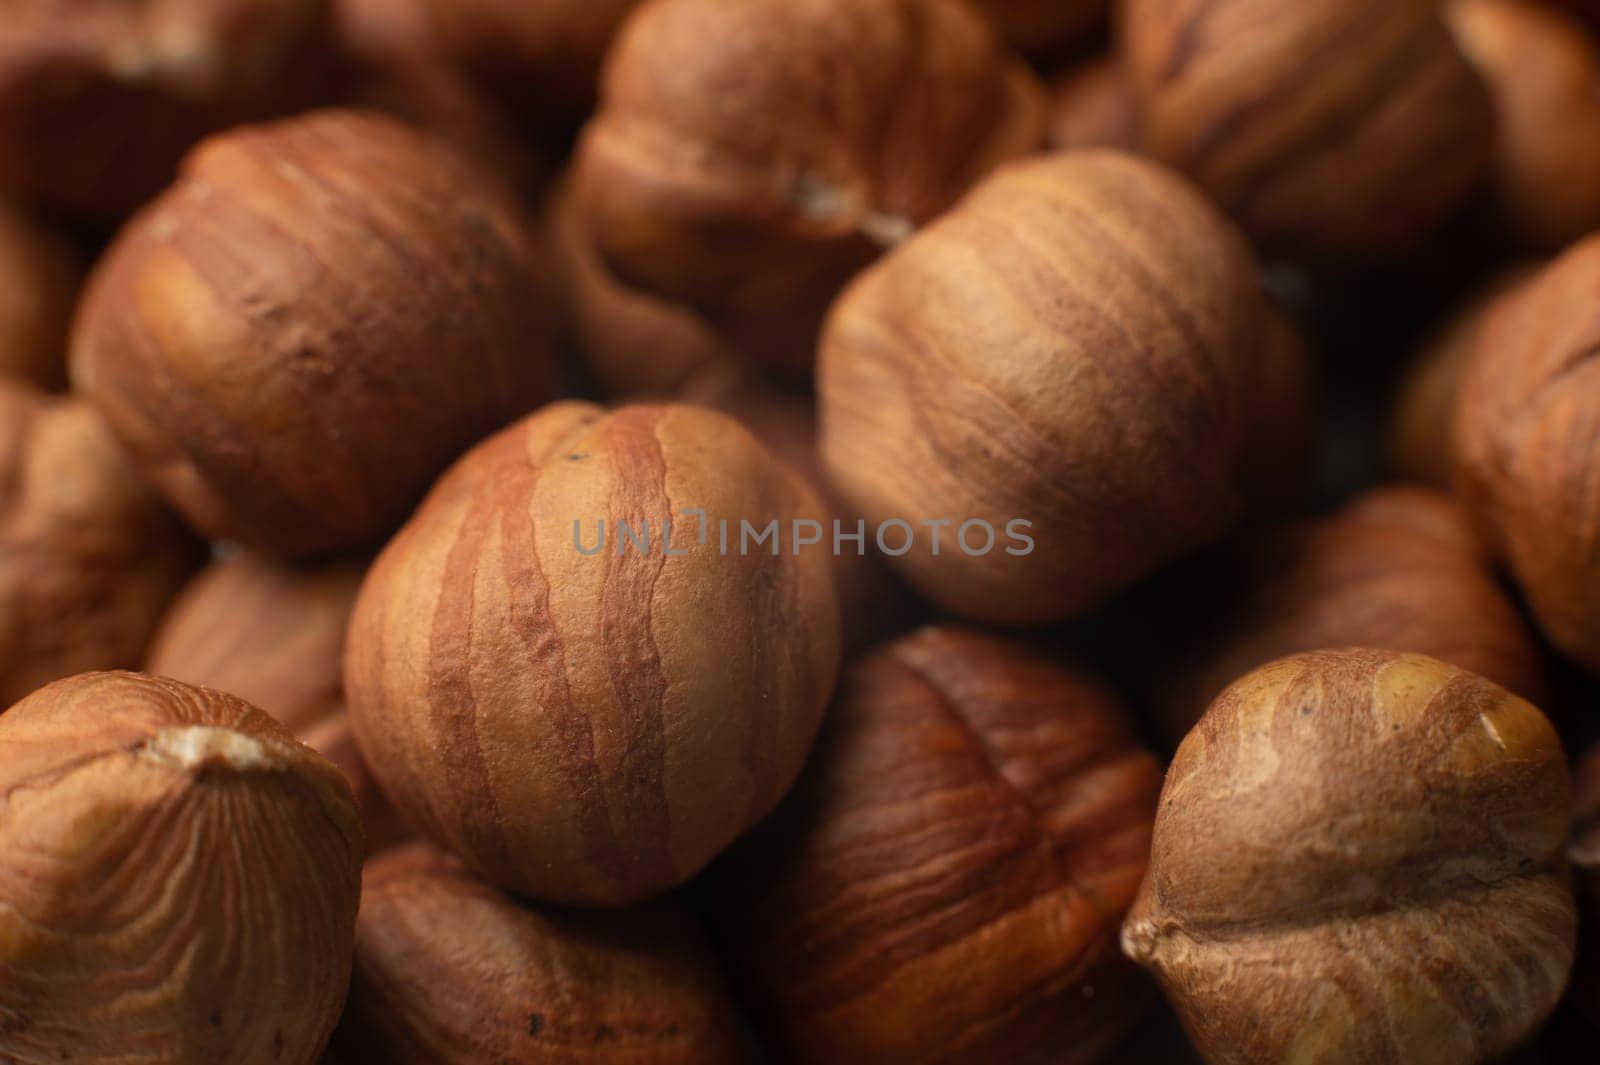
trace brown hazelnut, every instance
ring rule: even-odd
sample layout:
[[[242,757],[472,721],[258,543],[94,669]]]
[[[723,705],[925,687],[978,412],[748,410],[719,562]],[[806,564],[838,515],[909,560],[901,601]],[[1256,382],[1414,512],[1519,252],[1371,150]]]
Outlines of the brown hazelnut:
[[[24,385],[0,382],[0,563],[0,709],[50,681],[86,670],[137,666],[165,608],[198,562],[199,548],[139,476],[96,412],[80,400],[49,398]]]
[[[722,364],[698,376],[680,395],[679,400],[706,406],[735,417],[779,459],[789,464],[818,491],[838,528],[853,534],[863,519],[835,496],[826,483],[817,444],[816,410],[812,398],[761,375],[746,365]],[[841,642],[846,652],[864,647],[904,627],[917,606],[907,588],[894,577],[880,553],[864,537],[861,543],[842,540],[831,559],[841,618]]]
[[[215,561],[191,582],[170,608],[152,643],[146,666],[149,672],[234,694],[265,710],[307,744],[337,765],[349,778],[363,822],[370,855],[404,836],[400,821],[360,757],[345,710],[342,689],[342,659],[346,628],[365,567],[350,562],[298,568],[244,555]]]
[[[1222,534],[1243,509],[1248,481],[1246,440],[1260,432],[1262,360],[1281,354],[1247,243],[1187,182],[1152,164],[1117,152],[1068,152],[1007,168],[976,188],[961,205],[861,275],[835,304],[822,340],[819,369],[822,456],[834,486],[875,525],[903,575],[928,598],[965,617],[999,623],[1038,623],[1078,614],[1171,559]],[[949,521],[936,550],[932,522]]]
[[[1388,429],[1389,464],[1395,476],[1447,490],[1452,486],[1453,468],[1451,429],[1460,384],[1473,355],[1481,325],[1494,303],[1535,272],[1537,266],[1522,264],[1503,271],[1473,295],[1431,334],[1412,360],[1394,402]]]
[[[59,389],[65,382],[65,359],[68,325],[80,280],[80,267],[76,252],[68,241],[15,210],[0,204],[0,373],[25,380],[47,389]]]
[[[1572,963],[1576,920],[1564,850],[1572,792],[1560,741],[1539,710],[1484,679],[1420,655],[1360,650],[1310,653],[1279,661],[1244,677],[1221,695],[1178,750],[1161,795],[1148,876],[1122,933],[1125,952],[1153,970],[1210,1065],[1266,1065],[1292,1061],[1358,1063],[1482,1063],[1532,1035],[1560,999]]]
[[[1138,974],[1117,953],[1117,930],[1143,873],[1161,770],[1132,740],[1116,701],[1092,679],[1024,646],[972,632],[927,628],[886,646],[848,670],[813,757],[789,801],[718,869],[719,926],[758,1014],[797,1062],[1078,1064],[1100,1060],[1136,1019],[1144,1000]]]
[[[1181,652],[1174,666],[1160,670],[1160,707],[1171,738],[1181,738],[1228,683],[1254,669],[1286,655],[1332,647],[1357,646],[1425,654],[1476,673],[1528,699],[1542,699],[1547,691],[1546,668],[1537,639],[1498,583],[1466,512],[1448,496],[1419,486],[1376,488],[1330,517],[1294,526],[1261,545],[1253,541],[1245,571],[1230,581],[1231,600],[1197,605],[1209,619],[1191,627],[1205,634]]]
[[[1545,634],[1557,647],[1591,670],[1600,670],[1600,570],[1593,564],[1600,545],[1596,494],[1590,490],[1600,438],[1593,429],[1600,407],[1600,363],[1591,357],[1600,342],[1600,321],[1593,313],[1593,297],[1600,280],[1599,236],[1580,243],[1497,302],[1478,335],[1475,352],[1460,389],[1453,426],[1458,488],[1485,530],[1505,555]]]
[[[317,1060],[339,1016],[350,975],[362,844],[350,790],[339,772],[260,711],[224,693],[134,674],[91,673],[53,683],[0,715],[0,954],[0,1060],[11,1062],[268,1062],[309,1065]]]
[[[1524,243],[1539,248],[1558,248],[1600,226],[1600,67],[1600,47],[1582,23],[1537,0],[1454,0],[1445,6],[1459,46],[1484,77],[1494,99],[1498,122],[1495,158],[1495,192],[1509,230]]]
[[[626,407],[610,413],[584,403],[559,403],[519,422],[470,451],[444,478],[372,567],[358,598],[346,651],[345,688],[361,749],[405,818],[499,887],[553,902],[625,906],[683,882],[772,808],[789,788],[811,744],[838,668],[838,621],[828,557],[819,550],[791,551],[793,521],[823,522],[824,508],[805,481],[727,416],[687,405]],[[741,525],[778,535],[752,547]]]
[[[1580,759],[1574,769],[1574,814],[1568,855],[1575,873],[1581,922],[1579,955],[1573,979],[1572,996],[1594,1024],[1600,1025],[1600,746],[1596,746]]]
[[[1108,148],[1136,151],[1140,145],[1137,115],[1125,73],[1115,57],[1101,57],[1070,68],[1051,83],[1052,104],[1047,132],[1047,146],[1053,150]]]
[[[536,190],[543,175],[541,162],[505,112],[443,50],[430,19],[427,0],[334,0],[336,32],[344,67],[343,101],[350,106],[391,114],[443,138],[485,166],[499,172],[519,190]]]
[[[1061,50],[1104,23],[1111,0],[968,0],[989,22],[1008,45],[1029,55],[1043,55]]]
[[[1162,0],[1125,0],[1121,12],[1121,47],[1149,151],[1192,176],[1257,239],[1276,252],[1312,259],[1362,258],[1406,249],[1451,214],[1473,190],[1489,164],[1494,116],[1484,83],[1458,52],[1441,18],[1437,0],[1227,0],[1183,4]]]
[[[310,103],[326,72],[317,43],[325,28],[326,0],[6,0],[0,20],[0,191],[99,220],[119,219],[160,189],[188,147],[211,130]]]
[[[569,194],[564,191],[554,197],[549,214],[549,224],[570,339],[590,376],[606,396],[623,398],[672,396],[709,369],[743,361],[727,340],[691,309],[620,282],[601,260]]]
[[[664,905],[614,912],[565,911],[528,906],[473,878],[457,859],[418,842],[373,860],[364,870],[352,992],[334,1044],[348,1065],[497,1065],[514,1062],[734,1065],[741,1060],[730,996],[699,931],[683,913]]]
[[[640,0],[424,0],[432,19],[433,32],[455,60],[477,74],[501,98],[519,108],[543,133],[560,134],[578,123],[594,106],[602,60],[622,22]]]
[[[1042,145],[1046,110],[1042,87],[963,3],[946,0],[652,0],[627,22],[608,58],[600,109],[583,134],[575,164],[574,195],[601,257],[622,281],[696,308],[744,354],[790,370],[810,371],[819,322],[839,288],[857,270],[946,208],[996,164]]]
[[[434,137],[374,113],[330,111],[224,134],[204,143],[186,162],[182,179],[125,228],[90,280],[73,339],[73,376],[162,490],[200,531],[271,554],[306,555],[359,547],[390,533],[436,475],[460,450],[538,401],[548,384],[548,337],[528,223],[500,186]]]

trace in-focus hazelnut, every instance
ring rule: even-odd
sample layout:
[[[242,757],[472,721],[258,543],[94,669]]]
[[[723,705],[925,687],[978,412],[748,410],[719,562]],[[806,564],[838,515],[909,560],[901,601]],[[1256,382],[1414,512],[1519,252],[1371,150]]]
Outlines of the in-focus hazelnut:
[[[1423,656],[1379,651],[1315,652],[1279,661],[1241,679],[1222,694],[1179,749],[1162,792],[1148,876],[1122,933],[1125,952],[1153,970],[1210,1065],[1273,1065],[1291,1061],[1479,1064],[1515,1046],[1536,1030],[1561,998],[1573,958],[1576,917],[1565,856],[1571,787],[1560,741],[1540,711],[1486,680]]]
[[[1388,430],[1389,466],[1397,477],[1447,490],[1451,488],[1453,476],[1452,424],[1460,385],[1475,350],[1478,333],[1489,310],[1504,295],[1535,272],[1535,264],[1519,264],[1503,271],[1472,295],[1424,342],[1405,374],[1391,411]]]
[[[160,488],[200,531],[271,554],[306,555],[359,547],[392,532],[438,472],[465,447],[538,402],[548,385],[548,328],[527,221],[501,186],[439,140],[391,119],[370,113],[329,111],[227,133],[204,143],[186,162],[182,179],[125,228],[90,280],[73,339],[73,376]]]
[[[791,551],[794,520],[825,521],[824,507],[805,481],[728,416],[690,406],[630,406],[610,413],[581,402],[550,405],[474,448],[445,476],[372,567],[358,598],[347,647],[345,690],[367,761],[406,819],[499,887],[553,902],[623,905],[651,897],[685,880],[777,804],[800,770],[835,679],[839,654],[838,621],[828,555],[820,550]],[[743,535],[744,522],[782,537],[755,544]]]
[[[575,165],[574,195],[601,257],[623,282],[694,307],[748,356],[803,373],[813,364],[817,327],[840,286],[857,270],[946,208],[998,162],[1029,152],[1044,141],[1045,103],[1041,86],[962,2],[935,0],[652,0],[627,21],[608,58],[600,108],[583,135]]]
[[[243,554],[215,561],[190,582],[168,611],[152,641],[145,667],[149,672],[236,695],[269,713],[302,741],[340,767],[350,781],[363,822],[369,855],[385,848],[405,835],[398,817],[360,757],[345,707],[342,689],[342,658],[348,621],[365,567],[352,562],[299,568]]]
[[[0,1059],[18,1062],[271,1062],[306,1065],[316,1062],[339,1016],[351,970],[362,844],[350,790],[339,772],[260,711],[227,694],[134,674],[92,673],[51,684],[0,715],[0,1012]]]
[[[24,385],[0,382],[0,561],[0,707],[6,706],[46,683],[84,670],[137,667],[165,608],[199,561],[199,547],[138,474],[97,413],[81,400],[49,398]]]
[[[0,372],[51,389],[60,388],[65,382],[67,331],[80,280],[80,266],[76,252],[67,240],[16,210],[0,204]]]
[[[1487,170],[1493,133],[1493,110],[1483,82],[1456,49],[1434,0],[1221,0],[1200,4],[1152,0],[1122,0],[1120,38],[1148,150],[1191,176],[1268,249],[1304,259],[1359,258],[1405,250],[1459,207]]]
[[[1486,80],[1496,106],[1495,192],[1510,232],[1527,245],[1554,250],[1600,226],[1600,67],[1600,48],[1589,30],[1573,18],[1538,0],[1453,0],[1445,8],[1460,47]]]
[[[1545,634],[1562,650],[1590,670],[1600,670],[1600,570],[1594,563],[1600,544],[1600,497],[1592,489],[1600,448],[1600,361],[1592,357],[1600,347],[1600,319],[1593,314],[1595,290],[1600,286],[1600,236],[1583,241],[1496,303],[1478,335],[1475,353],[1461,386],[1453,425],[1458,488],[1486,532],[1504,553]]]
[[[569,193],[563,191],[553,198],[548,217],[552,248],[562,289],[567,332],[588,373],[604,395],[617,398],[671,397],[695,379],[717,367],[744,362],[728,341],[693,309],[620,282],[599,257]]]
[[[685,915],[665,904],[614,912],[541,909],[516,901],[471,876],[457,859],[418,842],[373,860],[364,871],[351,995],[334,1042],[341,1061],[354,1065],[500,1065],[507,1062],[605,1063],[636,1062],[657,1065],[734,1065],[741,1060],[730,996],[699,931]]]
[[[883,647],[848,670],[813,757],[789,801],[715,870],[718,928],[759,1018],[797,1062],[1076,1064],[1103,1060],[1145,1004],[1141,981],[1117,951],[1117,930],[1144,871],[1160,769],[1134,742],[1116,700],[1093,680],[1024,645],[958,629],[924,629]]]
[[[309,104],[327,72],[318,47],[326,25],[327,0],[6,0],[0,19],[0,191],[97,220],[116,220],[138,206],[169,180],[184,150],[211,130]]]
[[[1229,578],[1228,600],[1197,603],[1192,631],[1200,633],[1159,676],[1157,701],[1170,737],[1180,739],[1221,691],[1243,674],[1286,655],[1332,647],[1356,646],[1421,653],[1476,673],[1530,700],[1545,697],[1548,678],[1538,640],[1501,587],[1467,514],[1452,498],[1425,488],[1391,487],[1373,490],[1332,516],[1292,527],[1265,542],[1252,541],[1243,572]]]
[[[1082,612],[1156,567],[1226,532],[1260,473],[1251,456],[1271,405],[1290,399],[1260,395],[1265,362],[1286,352],[1257,282],[1255,264],[1243,237],[1185,181],[1155,165],[1114,151],[1065,153],[1008,167],[976,188],[958,207],[864,273],[835,304],[822,340],[819,368],[822,455],[832,484],[877,527],[909,522],[914,534],[886,536],[892,547],[911,546],[893,561],[925,596],[965,617],[999,623],[1041,623]],[[950,522],[935,553],[932,522]],[[996,534],[987,552],[983,522]]]
[[[1048,147],[1056,151],[1097,148],[1137,151],[1141,143],[1135,106],[1121,63],[1116,57],[1100,57],[1070,68],[1051,82],[1051,108],[1047,136]]]

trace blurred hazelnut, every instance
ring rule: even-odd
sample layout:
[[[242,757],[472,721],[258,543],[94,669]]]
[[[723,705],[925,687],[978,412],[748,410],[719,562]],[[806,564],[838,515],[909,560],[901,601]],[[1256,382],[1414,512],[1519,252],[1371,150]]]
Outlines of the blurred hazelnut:
[[[1600,571],[1593,562],[1600,547],[1600,499],[1592,489],[1600,443],[1600,365],[1592,356],[1600,346],[1600,320],[1593,312],[1595,290],[1600,284],[1600,240],[1597,236],[1579,244],[1501,299],[1492,309],[1478,335],[1475,352],[1460,389],[1453,426],[1458,488],[1480,523],[1506,557],[1544,632],[1558,648],[1591,670],[1600,670]]]
[[[325,29],[328,0],[5,0],[0,12],[0,191],[97,220],[114,221],[130,212],[168,181],[184,150],[210,131],[310,103],[327,70],[318,48]]]
[[[925,629],[888,645],[849,669],[811,761],[789,801],[717,870],[718,927],[759,1016],[796,1062],[1081,1064],[1105,1059],[1144,1005],[1142,982],[1117,952],[1117,931],[1144,869],[1160,769],[1132,740],[1116,701],[1094,681],[1029,648],[988,636],[945,628]]]
[[[457,860],[423,844],[411,844],[372,861],[364,872],[351,997],[334,1042],[342,1061],[355,1065],[499,1065],[509,1062],[596,1063],[639,1062],[655,1065],[732,1065],[740,1061],[731,999],[697,929],[684,915],[666,905],[607,913],[534,909],[473,878]]]
[[[1136,110],[1122,66],[1115,57],[1100,57],[1070,68],[1050,83],[1052,102],[1046,143],[1051,150],[1108,148],[1137,151],[1140,145]]]
[[[604,394],[611,397],[664,397],[674,395],[698,375],[713,367],[742,361],[731,345],[692,309],[620,282],[600,259],[569,194],[564,191],[553,199],[548,218],[558,274],[562,283],[568,331],[588,373]]]
[[[155,482],[199,530],[274,555],[307,555],[356,548],[378,540],[396,527],[439,471],[466,446],[539,401],[549,384],[548,329],[528,224],[501,186],[435,138],[373,113],[331,111],[228,133],[208,141],[187,159],[182,180],[126,227],[91,278],[72,344],[74,383],[97,405]]]
[[[790,551],[793,519],[823,520],[824,508],[802,478],[727,416],[685,405],[627,407],[608,413],[582,402],[552,405],[482,443],[459,461],[375,562],[358,597],[347,646],[345,686],[362,752],[392,799],[409,821],[499,887],[553,902],[625,906],[682,883],[777,804],[800,770],[832,688],[839,658],[838,621],[828,557],[818,550]],[[782,542],[741,550],[741,522],[777,526]],[[726,553],[719,549],[721,520],[730,525]],[[701,528],[687,508],[705,512]]]
[[[942,211],[996,164],[1042,145],[1046,115],[1043,89],[962,2],[939,0],[652,0],[627,22],[608,58],[600,109],[585,131],[575,163],[574,196],[601,257],[623,282],[697,308],[741,353],[797,373],[810,372],[819,323],[837,291],[851,275]]]
[[[1556,249],[1600,226],[1600,47],[1582,24],[1538,0],[1454,0],[1445,7],[1459,46],[1484,77],[1494,99],[1498,120],[1495,159],[1495,186],[1500,208],[1512,233],[1526,245]]]
[[[261,712],[230,695],[134,674],[92,673],[53,683],[0,716],[0,1059],[17,1062],[269,1062],[309,1065],[317,1060],[339,1016],[350,975],[362,841],[349,788],[337,770]]]
[[[968,0],[989,22],[1007,45],[1030,55],[1046,55],[1068,46],[1104,23],[1111,0]]]
[[[49,390],[64,386],[68,324],[80,281],[80,266],[75,249],[65,239],[16,210],[0,204],[0,373],[31,382]]]
[[[1070,152],[1008,167],[978,187],[961,205],[863,274],[836,303],[822,340],[819,369],[822,456],[833,485],[876,526],[899,520],[913,528],[886,536],[900,570],[924,595],[964,617],[996,623],[1040,623],[1080,614],[1158,566],[1226,532],[1264,472],[1246,455],[1274,398],[1260,395],[1265,360],[1283,356],[1281,323],[1270,322],[1250,250],[1238,232],[1186,182],[1154,165],[1117,152]],[[936,551],[931,522],[950,521]]]
[[[1393,473],[1401,478],[1449,490],[1453,475],[1451,427],[1461,381],[1471,360],[1483,320],[1496,301],[1535,272],[1536,265],[1522,264],[1504,270],[1471,296],[1428,339],[1413,359],[1394,401],[1388,428],[1389,465]]]
[[[199,548],[139,476],[98,415],[81,400],[46,397],[25,385],[0,382],[0,569],[0,709],[48,682],[84,670],[138,666],[163,611],[198,562]]]
[[[1231,601],[1195,604],[1208,620],[1190,627],[1199,633],[1160,674],[1158,703],[1170,738],[1181,738],[1222,690],[1235,679],[1282,656],[1325,648],[1354,646],[1421,653],[1474,672],[1531,700],[1545,697],[1548,677],[1538,641],[1496,580],[1466,512],[1450,497],[1421,487],[1377,488],[1330,517],[1292,527],[1263,544],[1253,541],[1245,570],[1228,581]]]
[[[1156,975],[1210,1065],[1274,1065],[1287,1061],[1481,1063],[1507,1051],[1535,1032],[1560,999],[1572,963],[1576,920],[1564,849],[1572,791],[1560,742],[1539,710],[1487,681],[1423,656],[1374,650],[1300,654],[1247,675],[1222,694],[1179,749],[1162,793],[1149,872],[1122,934],[1124,950]]]
[[[234,694],[265,710],[308,745],[338,765],[350,781],[363,822],[369,855],[383,849],[405,835],[400,821],[360,757],[344,707],[342,688],[342,657],[347,625],[364,568],[352,562],[297,568],[246,555],[216,561],[195,578],[172,605],[152,643],[147,671]]]
[[[1600,746],[1596,746],[1579,760],[1574,770],[1574,815],[1568,855],[1575,872],[1582,930],[1578,962],[1574,973],[1573,998],[1595,1024],[1600,1025]]]
[[[1442,20],[1438,0],[1227,0],[1181,5],[1168,0],[1122,0],[1121,43],[1148,150],[1192,176],[1268,250],[1307,259],[1365,258],[1406,250],[1460,206],[1486,171],[1491,151],[1493,112],[1485,85],[1457,50]]]

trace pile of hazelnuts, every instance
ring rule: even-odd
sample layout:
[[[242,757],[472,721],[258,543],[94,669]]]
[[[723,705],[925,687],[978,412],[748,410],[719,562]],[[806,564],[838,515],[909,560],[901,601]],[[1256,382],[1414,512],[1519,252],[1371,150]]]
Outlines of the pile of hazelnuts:
[[[1439,1065],[1593,1063],[1600,1040],[1600,23],[1590,0],[0,0],[0,708],[0,1061],[9,1065]]]

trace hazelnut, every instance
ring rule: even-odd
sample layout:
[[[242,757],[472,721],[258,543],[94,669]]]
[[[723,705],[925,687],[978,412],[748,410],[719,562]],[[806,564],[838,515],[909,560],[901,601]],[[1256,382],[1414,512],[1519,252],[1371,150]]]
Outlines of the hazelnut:
[[[1008,45],[1029,55],[1043,55],[1058,51],[1074,42],[1104,23],[1111,0],[968,0],[984,17]]]
[[[1113,57],[1100,57],[1070,68],[1050,83],[1052,102],[1046,143],[1052,151],[1103,148],[1137,151],[1140,144],[1137,115],[1127,79],[1120,63]]]
[[[59,388],[65,383],[65,355],[68,324],[80,280],[80,267],[75,249],[65,239],[16,210],[0,204],[0,373],[31,382],[49,390]]]
[[[271,554],[306,555],[360,547],[391,532],[436,475],[461,449],[537,402],[549,383],[543,300],[526,222],[506,192],[439,140],[375,113],[332,111],[230,132],[205,142],[186,162],[181,180],[125,228],[91,277],[73,339],[73,376],[162,490],[200,531]]]
[[[1418,486],[1377,488],[1328,518],[1296,525],[1264,543],[1253,541],[1245,571],[1229,581],[1232,601],[1204,603],[1208,623],[1191,626],[1204,635],[1180,653],[1173,667],[1160,670],[1160,704],[1169,734],[1176,740],[1190,729],[1212,699],[1237,677],[1281,657],[1330,647],[1358,646],[1426,654],[1482,676],[1528,699],[1542,698],[1548,689],[1545,665],[1537,639],[1500,586],[1466,512],[1448,496]]]
[[[446,475],[371,568],[358,598],[346,650],[345,687],[361,748],[386,791],[410,824],[462,856],[484,879],[514,892],[561,903],[626,905],[683,882],[776,804],[798,773],[833,685],[839,654],[838,619],[827,555],[817,550],[791,551],[793,521],[822,521],[824,508],[804,481],[727,416],[690,406],[630,406],[610,413],[581,402],[549,406],[474,448]],[[749,546],[740,523],[780,536]]]
[[[8,0],[0,26],[0,187],[5,193],[98,220],[119,219],[156,192],[169,178],[184,150],[211,130],[307,104],[324,79],[317,43],[325,27],[326,0]]]
[[[1164,0],[1124,0],[1121,12],[1121,47],[1149,151],[1189,175],[1272,251],[1310,259],[1365,258],[1407,249],[1447,217],[1469,196],[1489,164],[1494,119],[1488,92],[1447,33],[1436,0],[1218,0],[1200,5]]]
[[[1493,304],[1536,271],[1535,265],[1522,264],[1502,271],[1473,295],[1432,333],[1410,363],[1396,397],[1389,421],[1388,440],[1389,464],[1395,476],[1448,490],[1453,476],[1451,429],[1460,383],[1471,360],[1481,325]]]
[[[894,520],[912,526],[883,536],[900,570],[922,594],[962,616],[996,623],[1039,623],[1077,614],[1184,552],[1223,534],[1242,509],[1250,480],[1247,440],[1260,432],[1269,398],[1260,395],[1265,359],[1282,357],[1280,323],[1270,322],[1249,247],[1187,182],[1154,165],[1117,152],[1067,152],[1007,168],[976,188],[961,205],[860,276],[841,297],[829,318],[818,357],[822,456],[833,484],[882,534]],[[935,554],[932,522],[950,521]]]
[[[1557,647],[1591,670],[1600,670],[1600,571],[1593,565],[1600,539],[1591,482],[1596,454],[1595,418],[1600,416],[1600,363],[1590,357],[1600,343],[1600,322],[1593,313],[1593,295],[1600,282],[1600,237],[1577,245],[1499,301],[1485,320],[1459,393],[1454,422],[1457,483],[1464,499],[1508,561],[1544,632]]]
[[[1141,981],[1116,950],[1117,929],[1143,874],[1161,770],[1132,740],[1116,701],[1093,680],[1025,646],[959,629],[924,629],[881,648],[849,669],[802,780],[777,814],[717,868],[719,927],[754,1004],[796,1062],[1048,1062],[1061,1065],[1099,1060],[1126,1032],[1144,1004]]]
[[[727,340],[691,309],[620,282],[600,258],[569,194],[564,191],[554,198],[549,214],[551,241],[563,290],[567,332],[590,377],[605,395],[615,397],[672,396],[708,369],[742,361]]]
[[[19,1062],[315,1063],[337,1020],[350,978],[362,839],[348,786],[336,769],[256,708],[223,693],[129,673],[91,673],[52,683],[0,715],[0,945],[0,1059]]]
[[[1600,93],[1600,48],[1584,25],[1552,7],[1530,0],[1453,0],[1445,7],[1459,46],[1484,77],[1494,99],[1498,120],[1495,159],[1495,192],[1509,230],[1524,243],[1539,248],[1558,248],[1600,226]]]
[[[620,25],[640,0],[423,0],[432,19],[433,32],[451,57],[479,76],[499,98],[507,100],[545,129],[537,132],[559,134],[578,124],[594,105],[602,61]]]
[[[1564,854],[1571,789],[1560,741],[1538,709],[1486,680],[1421,655],[1354,650],[1305,654],[1275,662],[1241,679],[1220,695],[1179,749],[1162,792],[1148,874],[1123,931],[1123,950],[1155,973],[1200,1051],[1212,1065],[1261,1065],[1291,1061],[1479,1063],[1513,1047],[1535,1031],[1560,999],[1573,958],[1576,916]]]
[[[364,871],[352,988],[334,1045],[349,1065],[498,1065],[511,1061],[735,1065],[740,1059],[731,999],[698,930],[681,912],[664,905],[614,912],[565,911],[528,906],[473,878],[456,858],[416,842],[372,861]]]
[[[374,853],[404,836],[400,821],[360,757],[344,705],[342,689],[342,659],[346,629],[364,568],[352,562],[297,568],[245,555],[215,561],[188,585],[169,610],[152,642],[147,671],[234,694],[265,710],[307,744],[337,765],[350,781],[363,821],[369,853]]]
[[[832,493],[823,474],[818,446],[815,404],[810,397],[764,377],[745,365],[722,364],[698,376],[678,397],[683,401],[703,405],[735,417],[780,460],[789,464],[815,488],[828,507],[832,522],[845,533],[854,533],[862,519]],[[906,627],[903,623],[915,612],[914,596],[892,575],[881,554],[864,538],[860,544],[842,541],[831,559],[841,618],[841,642],[846,651],[863,647]]]
[[[1600,1023],[1600,747],[1593,747],[1577,764],[1574,770],[1574,814],[1568,855],[1575,872],[1581,919],[1581,933],[1579,955],[1572,988],[1573,997],[1595,1025]]]
[[[855,272],[947,207],[996,164],[1042,145],[1046,112],[1042,87],[963,3],[942,0],[651,0],[626,23],[607,61],[600,109],[584,133],[575,162],[574,195],[599,254],[621,281],[696,308],[744,354],[791,371],[809,372],[819,323],[840,286]]]
[[[0,567],[0,708],[48,682],[83,670],[138,666],[162,612],[198,562],[199,548],[139,476],[98,415],[82,400],[46,397],[26,385],[0,382]]]

